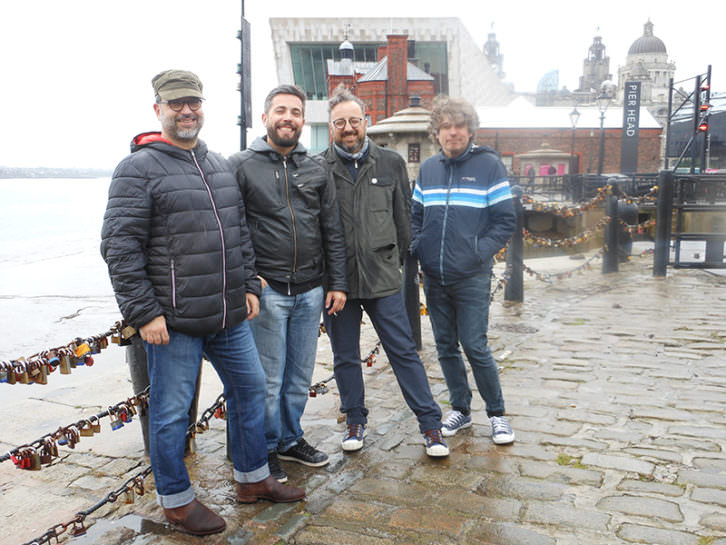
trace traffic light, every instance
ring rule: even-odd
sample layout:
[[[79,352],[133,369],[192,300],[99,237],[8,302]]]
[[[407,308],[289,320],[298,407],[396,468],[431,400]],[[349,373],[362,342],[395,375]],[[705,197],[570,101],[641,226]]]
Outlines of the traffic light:
[[[704,120],[700,122],[698,126],[698,131],[701,132],[707,132],[709,127],[708,124],[708,120]]]

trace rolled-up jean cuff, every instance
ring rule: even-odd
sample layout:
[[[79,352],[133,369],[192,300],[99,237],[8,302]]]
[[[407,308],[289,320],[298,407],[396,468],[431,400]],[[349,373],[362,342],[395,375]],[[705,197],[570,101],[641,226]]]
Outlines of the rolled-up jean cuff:
[[[190,487],[181,492],[169,495],[161,495],[157,493],[157,502],[161,507],[169,509],[180,507],[186,505],[195,499],[195,493],[192,487]]]
[[[265,480],[270,474],[269,468],[267,463],[259,468],[249,472],[242,472],[235,469],[233,474],[235,482],[246,484],[256,483]]]

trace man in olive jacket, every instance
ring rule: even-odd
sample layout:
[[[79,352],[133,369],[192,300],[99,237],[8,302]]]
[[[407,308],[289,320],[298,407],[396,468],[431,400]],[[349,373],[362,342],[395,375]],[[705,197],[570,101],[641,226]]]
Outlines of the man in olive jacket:
[[[335,315],[324,317],[334,354],[334,372],[341,399],[341,411],[346,414],[347,429],[342,440],[342,450],[353,451],[362,449],[368,412],[366,405],[360,354],[360,326],[363,309],[368,314],[391,364],[405,400],[417,417],[428,456],[446,456],[450,452],[441,434],[441,410],[433,398],[423,365],[418,355],[401,294],[402,282],[401,267],[408,250],[410,239],[410,187],[404,161],[397,153],[375,146],[366,136],[365,105],[359,98],[343,88],[338,88],[329,100],[330,128],[334,143],[323,155],[334,176],[346,243],[346,268],[348,283],[348,297],[345,307]]]

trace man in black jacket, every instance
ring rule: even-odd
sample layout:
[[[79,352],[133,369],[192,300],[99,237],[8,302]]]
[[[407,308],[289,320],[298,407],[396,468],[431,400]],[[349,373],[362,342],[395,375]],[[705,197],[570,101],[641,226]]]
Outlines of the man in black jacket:
[[[224,531],[226,522],[196,499],[183,459],[189,407],[193,401],[202,353],[210,359],[225,386],[231,454],[238,502],[251,503],[263,499],[279,502],[297,501],[305,496],[304,490],[281,485],[269,474],[263,432],[264,376],[247,321],[257,315],[260,287],[254,267],[254,258],[239,190],[224,158],[210,151],[197,136],[203,124],[202,85],[195,73],[168,69],[152,79],[156,101],[154,108],[162,128],[161,132],[140,134],[132,141],[132,153],[119,164],[113,175],[102,231],[101,253],[106,261],[116,298],[125,320],[138,330],[146,349],[150,382],[149,432],[150,454],[158,500],[167,519],[182,531],[200,536]]]
[[[449,449],[441,433],[441,409],[433,398],[424,367],[418,355],[401,294],[402,280],[400,268],[408,251],[410,236],[410,189],[405,163],[397,153],[375,146],[366,136],[365,104],[345,88],[338,88],[329,101],[330,127],[334,144],[323,154],[334,177],[346,242],[346,267],[348,283],[348,300],[344,309],[333,316],[323,315],[334,353],[334,372],[341,399],[341,411],[346,414],[347,429],[342,440],[342,450],[353,451],[362,449],[368,412],[366,405],[360,355],[360,326],[363,309],[368,314],[391,364],[406,402],[416,414],[429,456],[447,456]]]
[[[287,476],[278,459],[288,460],[314,467],[325,466],[329,461],[328,455],[308,443],[304,438],[300,422],[307,400],[315,363],[320,319],[324,305],[330,315],[341,310],[346,301],[345,247],[335,195],[335,186],[322,163],[310,156],[298,140],[304,124],[305,93],[294,85],[283,85],[271,90],[266,99],[262,120],[267,129],[267,135],[256,139],[248,149],[233,155],[230,159],[245,202],[251,237],[256,257],[256,267],[263,284],[259,317],[250,324],[266,377],[265,433],[270,471],[279,482],[287,482]]]

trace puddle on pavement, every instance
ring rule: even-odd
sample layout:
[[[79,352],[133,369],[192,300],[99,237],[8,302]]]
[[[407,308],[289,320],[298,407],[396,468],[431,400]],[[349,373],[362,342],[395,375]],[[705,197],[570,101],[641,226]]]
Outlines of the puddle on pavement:
[[[87,533],[74,539],[73,541],[74,545],[91,545],[100,542],[102,537],[106,534],[112,531],[117,532],[122,528],[126,528],[141,535],[148,534],[152,536],[170,535],[176,532],[166,524],[154,521],[135,514],[129,514],[115,520],[99,519],[93,525],[89,527]]]

